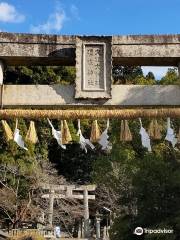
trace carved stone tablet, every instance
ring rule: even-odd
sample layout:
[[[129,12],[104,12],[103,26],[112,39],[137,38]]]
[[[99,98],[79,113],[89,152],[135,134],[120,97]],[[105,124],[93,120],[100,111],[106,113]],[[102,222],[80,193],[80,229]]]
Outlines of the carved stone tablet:
[[[111,37],[77,37],[76,46],[76,89],[75,98],[95,98],[93,99],[102,98],[111,98],[111,77],[112,67],[111,60],[112,56],[111,51]]]

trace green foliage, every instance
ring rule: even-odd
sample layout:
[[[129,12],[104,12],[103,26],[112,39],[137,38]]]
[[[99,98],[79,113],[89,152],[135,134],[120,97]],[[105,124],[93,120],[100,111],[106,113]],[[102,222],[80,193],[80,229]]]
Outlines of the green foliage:
[[[27,142],[28,152],[21,149],[12,141],[7,143],[0,127],[0,162],[1,166],[9,167],[14,169],[18,172],[19,178],[19,198],[23,200],[28,198],[28,192],[31,187],[32,181],[32,177],[40,171],[42,162],[48,160],[55,164],[59,174],[64,176],[70,182],[75,182],[81,184],[93,182],[97,183],[100,187],[104,185],[118,196],[116,204],[113,209],[116,214],[111,231],[111,240],[121,240],[140,239],[132,233],[137,226],[152,228],[165,227],[175,229],[175,234],[165,236],[155,235],[145,235],[143,239],[179,239],[180,225],[179,191],[180,187],[180,151],[172,149],[172,146],[164,141],[153,141],[153,153],[148,153],[146,149],[141,146],[139,131],[139,122],[136,120],[129,122],[133,137],[132,143],[120,143],[119,139],[120,129],[120,121],[112,120],[109,131],[110,135],[110,140],[113,145],[111,153],[105,153],[99,150],[93,151],[88,151],[88,154],[81,150],[78,141],[76,121],[67,121],[73,138],[72,144],[67,145],[67,150],[62,150],[52,136],[51,129],[48,125],[46,120],[38,120],[36,123],[39,141],[35,146]],[[7,67],[5,74],[5,84],[73,84],[75,79],[75,67],[56,66],[52,67],[31,66],[29,67],[22,66],[20,67]],[[166,75],[160,81],[156,81],[151,71],[145,77],[140,66],[115,66],[113,69],[114,84],[137,84],[141,85],[164,84],[175,84],[179,82],[179,78],[175,69],[169,69]],[[82,119],[81,123],[83,135],[89,139],[91,127],[92,121]],[[24,139],[26,134],[29,122],[22,119],[18,122],[21,133]],[[11,187],[15,190],[16,186],[13,173],[6,173],[6,180]],[[53,123],[56,129],[60,129],[60,122],[54,120]],[[177,131],[180,125],[178,120],[174,120],[174,127]],[[99,121],[101,130],[105,128],[106,121]],[[143,118],[143,124],[146,128],[150,121]],[[16,126],[13,120],[9,122],[12,129]],[[160,124],[165,127],[165,122],[161,119]]]
[[[129,177],[132,181],[132,193],[130,198],[125,198],[126,194],[119,190],[119,204],[127,207],[131,211],[121,213],[115,220],[113,227],[111,230],[111,239],[115,240],[118,239],[136,239],[136,237],[132,234],[135,228],[139,226],[144,228],[155,229],[161,228],[162,229],[173,229],[175,234],[167,235],[145,235],[145,239],[178,239],[180,230],[179,227],[179,218],[180,208],[178,203],[179,201],[180,177],[179,171],[180,169],[180,165],[169,157],[168,159],[164,156],[157,156],[154,154],[146,154],[142,159],[136,160],[136,167],[137,171]],[[118,182],[122,182],[122,179]]]
[[[57,83],[66,84],[70,84],[74,83],[75,77],[75,68],[73,67],[55,66],[51,67],[47,66],[34,66],[26,67],[24,66],[14,67],[11,66],[6,68],[4,82],[7,84],[59,84]]]
[[[112,72],[113,76],[114,84],[132,84],[135,78],[144,76],[143,75],[143,73],[141,67],[137,66],[114,66]]]
[[[145,85],[150,85],[157,84],[154,74],[151,72],[149,72],[145,77],[143,74],[141,67],[137,66],[115,66],[113,69],[113,76],[114,84],[128,84]]]
[[[2,190],[3,196],[0,202],[1,209],[0,210],[0,218],[2,221],[6,221],[8,215],[9,222],[14,228],[19,221],[18,218],[22,219],[21,218],[21,211],[23,211],[24,205],[28,203],[29,199],[29,195],[36,186],[37,180],[41,172],[41,161],[47,161],[47,142],[46,144],[47,137],[45,133],[44,129],[47,129],[47,121],[40,122],[36,123],[39,140],[42,142],[35,145],[29,142],[24,143],[28,149],[28,152],[22,149],[12,140],[7,143],[4,133],[1,126],[0,131],[0,181],[4,184]],[[24,140],[29,126],[29,122],[19,118],[18,127]],[[15,125],[15,121],[13,120],[8,121],[8,122],[13,132],[14,131]],[[9,207],[9,203],[5,199],[11,194],[12,201],[12,207]],[[51,133],[47,131],[48,138]]]
[[[0,165],[4,164],[14,166],[18,169],[19,173],[27,174],[31,174],[36,167],[37,167],[37,163],[35,153],[35,149],[34,145],[30,143],[26,143],[27,148],[28,146],[28,151],[26,151],[22,149],[12,140],[8,142],[7,143],[3,132],[1,132],[2,135],[0,136],[2,140],[1,142],[0,149]],[[27,127],[25,121],[22,119],[20,119],[18,125],[19,130],[20,128],[20,133],[24,139],[27,132]],[[16,123],[12,121],[11,125],[10,123],[11,129],[14,129]]]
[[[112,135],[111,140],[113,144],[112,152],[108,155],[104,156],[101,155],[94,163],[93,174],[93,178],[96,183],[100,185],[104,185],[115,192],[118,196],[117,205],[120,210],[116,211],[116,216],[111,231],[111,240],[120,240],[139,239],[133,233],[134,229],[139,226],[146,228],[156,229],[164,226],[165,228],[174,229],[174,234],[167,235],[165,239],[178,239],[180,230],[179,228],[180,224],[179,219],[180,208],[178,203],[179,199],[180,179],[180,175],[179,150],[175,150],[167,143],[160,141],[153,141],[153,153],[148,153],[141,145],[139,135],[139,125],[136,120],[128,122],[133,133],[133,139],[132,143],[119,143],[120,121],[114,120],[111,125],[112,127]],[[162,239],[165,235],[158,235],[154,236],[145,235],[145,239]],[[149,122],[143,120],[144,126],[148,126]],[[162,120],[161,124],[164,126],[165,124]],[[176,122],[177,126],[180,123]]]
[[[67,180],[71,182],[71,181],[75,182],[79,184],[83,184],[87,183],[91,181],[91,176],[90,174],[92,170],[92,163],[96,160],[97,154],[98,153],[89,150],[87,155],[82,149],[81,149],[79,144],[75,143],[67,145],[66,151],[60,148],[55,140],[52,140],[49,145],[49,160],[55,164],[58,170],[59,174],[64,176]]]
[[[139,85],[151,85],[156,84],[156,80],[153,78],[145,77],[143,76],[139,76],[135,78],[133,82],[134,84]]]
[[[165,76],[163,77],[162,78],[159,82],[159,84],[167,84],[165,85],[170,84],[179,84],[179,80],[180,82],[179,78],[178,73],[176,68],[169,68]]]
[[[147,76],[146,74],[146,79],[151,79],[155,80],[155,76],[154,76],[153,72],[148,72]]]

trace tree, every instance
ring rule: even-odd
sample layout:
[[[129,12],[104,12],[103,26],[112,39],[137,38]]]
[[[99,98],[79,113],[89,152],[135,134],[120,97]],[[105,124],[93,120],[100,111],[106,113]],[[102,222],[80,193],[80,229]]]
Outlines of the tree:
[[[152,78],[147,78],[143,76],[139,76],[135,78],[133,82],[134,84],[139,85],[155,85],[156,84],[156,80]]]
[[[0,127],[0,161],[1,167],[0,178],[1,182],[0,217],[2,221],[8,218],[10,223],[15,226],[17,222],[29,219],[36,219],[41,211],[48,212],[48,201],[42,201],[41,196],[41,189],[38,188],[39,181],[57,184],[71,183],[82,184],[95,182],[98,186],[97,193],[97,202],[95,208],[99,209],[105,206],[113,211],[113,225],[111,231],[111,236],[112,240],[138,239],[132,232],[138,226],[153,227],[166,227],[175,229],[175,234],[170,236],[168,234],[169,239],[179,239],[179,208],[178,204],[180,183],[179,174],[180,151],[178,149],[174,150],[172,146],[162,141],[153,141],[153,153],[147,153],[146,149],[142,147],[139,134],[139,123],[135,120],[129,122],[133,137],[133,141],[129,143],[119,141],[120,123],[116,120],[111,120],[111,127],[109,131],[110,139],[113,147],[111,152],[104,152],[99,149],[98,144],[95,151],[88,151],[87,155],[81,150],[78,143],[77,130],[77,123],[70,121],[68,123],[73,139],[72,143],[68,145],[66,151],[60,148],[57,143],[52,137],[51,130],[48,126],[46,120],[40,120],[35,122],[38,134],[39,142],[36,146],[28,144],[29,152],[25,152],[17,147],[14,142],[6,142]],[[5,83],[42,84],[58,83],[69,84],[74,83],[75,75],[75,67],[47,67],[33,66],[31,67],[8,67],[6,73]],[[137,84],[158,84],[151,72],[144,78],[141,67],[127,66],[114,66],[113,71],[114,83]],[[63,222],[67,229],[73,224],[74,218],[80,218],[83,210],[79,201],[67,201],[63,200],[55,202],[55,221]],[[165,77],[160,81],[160,84],[176,83],[178,78],[175,70],[169,70]],[[89,138],[91,121],[85,120],[81,122],[83,135]],[[28,121],[20,120],[19,127],[24,138],[27,131]],[[176,131],[180,125],[178,120],[173,121]],[[53,121],[54,126],[59,130],[60,126],[59,121]],[[143,124],[146,128],[149,123],[149,119],[143,119]],[[12,130],[14,127],[14,120],[9,121]],[[100,121],[101,128],[104,129],[105,123]],[[161,125],[166,124],[161,119]],[[148,235],[143,238],[150,239]],[[50,162],[54,163],[53,167]],[[156,239],[154,235],[152,239]]]
[[[108,155],[99,157],[94,164],[94,170],[93,174],[95,182],[101,186],[102,185],[111,190],[116,197],[116,198],[112,205],[106,206],[113,210],[116,215],[113,221],[114,223],[111,229],[111,240],[121,240],[138,239],[133,233],[134,229],[139,226],[149,228],[165,228],[174,229],[174,234],[171,236],[155,236],[153,235],[154,238],[148,238],[151,236],[145,236],[145,239],[179,239],[179,226],[180,221],[179,217],[180,209],[178,202],[180,185],[180,176],[179,171],[180,167],[179,150],[175,150],[167,143],[163,143],[160,141],[153,141],[153,153],[148,153],[141,145],[138,133],[138,125],[136,121],[130,121],[130,127],[134,137],[132,143],[119,143],[119,124],[114,120],[112,127],[113,127],[111,140],[113,144],[112,152]],[[110,204],[109,195],[106,200],[106,204]],[[144,122],[144,126],[148,126],[148,122]]]
[[[143,73],[141,67],[137,66],[114,66],[112,72],[113,76],[114,84],[133,84],[136,77],[142,77],[143,75]]]
[[[155,76],[154,76],[153,72],[148,72],[147,76],[146,74],[146,79],[151,79],[155,80]]]
[[[159,84],[179,84],[179,78],[177,70],[177,68],[169,68],[165,76],[163,77],[162,78],[159,82]]]
[[[4,82],[7,84],[53,84],[57,83],[66,84],[73,84],[75,79],[75,67],[57,66],[50,67],[48,66],[32,66],[28,67],[24,66],[12,67],[14,66],[8,66],[5,72]]]

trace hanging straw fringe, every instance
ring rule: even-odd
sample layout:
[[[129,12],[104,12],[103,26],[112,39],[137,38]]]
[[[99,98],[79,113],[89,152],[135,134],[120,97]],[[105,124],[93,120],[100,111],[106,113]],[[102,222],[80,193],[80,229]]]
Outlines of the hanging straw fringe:
[[[160,140],[162,138],[161,133],[161,127],[158,123],[156,119],[153,119],[150,123],[148,131],[149,136],[153,139],[156,140]]]
[[[129,128],[128,121],[126,120],[121,120],[121,126],[120,137],[120,141],[132,141],[132,136],[131,132]]]
[[[61,128],[62,140],[62,144],[67,144],[72,141],[72,139],[68,125],[66,120],[61,120]]]
[[[0,121],[2,122],[2,124],[6,137],[7,142],[11,140],[13,140],[14,136],[13,137],[13,133],[10,127],[6,121],[4,120]]]
[[[35,124],[34,121],[30,121],[30,125],[25,139],[26,141],[30,141],[31,143],[36,144],[38,141],[37,133],[35,128]]]
[[[99,141],[101,135],[100,130],[98,125],[97,120],[94,120],[92,124],[91,134],[90,141],[94,143]]]

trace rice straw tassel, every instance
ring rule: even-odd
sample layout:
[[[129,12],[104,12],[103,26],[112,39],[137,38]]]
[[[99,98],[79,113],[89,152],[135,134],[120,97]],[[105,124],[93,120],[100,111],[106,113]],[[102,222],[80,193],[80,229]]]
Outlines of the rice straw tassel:
[[[13,137],[13,133],[9,125],[6,120],[1,120],[4,131],[6,136],[6,140],[7,142],[11,140],[13,140],[14,136]]]
[[[62,144],[67,144],[72,141],[72,139],[68,125],[66,120],[61,120],[61,130],[62,140]]]
[[[120,141],[132,141],[132,135],[129,127],[128,122],[127,120],[121,120],[121,126],[120,137]]]
[[[94,120],[92,124],[91,134],[90,141],[94,143],[99,141],[101,135],[99,127],[97,120]]]
[[[35,124],[34,121],[30,121],[30,125],[26,136],[25,140],[30,142],[34,144],[36,144],[38,142],[38,138],[37,133],[35,128]]]
[[[161,127],[158,123],[156,119],[153,119],[150,123],[148,131],[149,136],[153,139],[156,140],[160,140],[162,138],[161,133]]]

